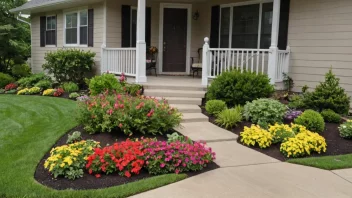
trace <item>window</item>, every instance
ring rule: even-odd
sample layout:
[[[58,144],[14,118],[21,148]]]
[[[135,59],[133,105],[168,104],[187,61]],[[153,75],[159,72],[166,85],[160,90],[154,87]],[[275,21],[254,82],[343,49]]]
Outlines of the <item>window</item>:
[[[88,11],[86,10],[85,10],[73,13],[69,13],[65,15],[65,44],[70,45],[87,45],[88,43]]]
[[[47,17],[46,18],[46,22],[45,39],[45,45],[56,45],[56,16],[49,16]]]
[[[220,21],[220,33],[219,44],[221,48],[264,48],[266,49],[270,47],[271,39],[272,16],[273,10],[273,3],[262,3],[258,4],[254,4],[237,6],[225,6],[221,8]]]

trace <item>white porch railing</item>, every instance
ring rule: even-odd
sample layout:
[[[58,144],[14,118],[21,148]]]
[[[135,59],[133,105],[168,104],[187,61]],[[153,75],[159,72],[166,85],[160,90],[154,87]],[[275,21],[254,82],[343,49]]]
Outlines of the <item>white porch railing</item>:
[[[208,78],[214,78],[223,72],[228,71],[231,69],[238,69],[242,71],[244,70],[251,71],[258,73],[265,73],[267,70],[269,49],[240,49],[218,48],[209,48],[207,55],[207,61],[206,65],[208,66]]]
[[[127,76],[136,76],[136,48],[104,48],[103,46],[102,50],[101,71],[101,73],[107,73],[107,72],[115,74],[119,74],[123,73]]]
[[[228,71],[231,69],[238,69],[242,71],[246,70],[258,73],[268,74],[270,79],[272,79],[271,83],[279,82],[283,82],[283,73],[288,73],[289,69],[290,51],[289,47],[285,50],[257,49],[242,49],[220,48],[209,48],[209,39],[205,38],[205,43],[203,47],[203,56],[202,61],[203,65],[202,78],[202,85],[208,85],[208,80],[215,78],[223,72]],[[269,64],[270,60],[275,60],[277,57],[277,61],[273,61],[273,64]]]
[[[282,82],[284,77],[283,78],[283,73],[288,73],[289,69],[290,55],[290,47],[286,47],[288,48],[285,50],[278,50],[278,57],[276,71],[276,82]]]

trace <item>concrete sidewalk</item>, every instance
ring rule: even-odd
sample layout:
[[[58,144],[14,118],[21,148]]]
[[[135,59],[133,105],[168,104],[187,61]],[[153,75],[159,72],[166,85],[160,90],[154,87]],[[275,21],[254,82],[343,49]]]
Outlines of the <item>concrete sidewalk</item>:
[[[329,171],[281,162],[277,160],[239,144],[236,141],[237,136],[208,122],[203,123],[194,123],[185,125],[183,129],[176,129],[181,133],[195,140],[205,140],[209,141],[208,145],[215,151],[217,156],[216,162],[221,168],[211,171],[153,190],[138,195],[132,196],[138,198],[170,198],[174,197],[189,198],[207,197],[212,198],[216,197],[223,198],[227,197],[232,198],[236,197],[251,198],[310,198],[314,197],[321,198],[352,198],[352,169]]]

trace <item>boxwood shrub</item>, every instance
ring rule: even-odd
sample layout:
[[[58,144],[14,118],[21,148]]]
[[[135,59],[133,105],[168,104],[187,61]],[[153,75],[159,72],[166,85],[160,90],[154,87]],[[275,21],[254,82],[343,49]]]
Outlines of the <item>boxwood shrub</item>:
[[[310,131],[319,133],[323,132],[325,127],[325,123],[323,117],[317,112],[313,110],[307,110],[303,112],[303,114],[294,120],[294,123],[297,124],[304,126]]]
[[[13,82],[15,82],[15,79],[9,75],[4,73],[0,73],[0,88],[3,88],[7,85]]]
[[[211,115],[216,115],[218,114],[227,108],[226,103],[224,101],[218,100],[211,100],[207,102],[206,103],[205,108],[207,112]]]
[[[326,109],[328,110],[323,110],[321,113],[322,117],[323,115],[324,121],[331,123],[340,123],[341,121],[341,116],[333,111],[334,110]]]
[[[232,70],[233,71],[224,72],[220,75],[215,78],[211,84],[208,89],[207,96],[207,100],[213,100],[215,99],[225,101],[227,105],[231,107],[237,105],[244,105],[248,101],[250,102],[256,99],[261,98],[266,98],[270,96],[274,91],[274,86],[270,84],[270,80],[267,75],[263,74],[257,74],[253,72],[246,71]]]

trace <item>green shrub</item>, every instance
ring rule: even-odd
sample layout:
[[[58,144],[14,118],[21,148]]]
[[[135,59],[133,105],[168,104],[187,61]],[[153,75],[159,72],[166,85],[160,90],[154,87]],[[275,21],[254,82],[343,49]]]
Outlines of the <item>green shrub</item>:
[[[13,82],[15,82],[15,79],[9,75],[4,73],[0,73],[0,88],[3,88],[7,85]]]
[[[334,110],[327,109],[329,110],[323,110],[321,113],[321,114],[324,119],[324,121],[331,123],[340,123],[341,121],[341,116],[333,111]]]
[[[259,100],[255,100],[252,102],[247,102],[247,103],[244,107],[244,116],[247,120],[251,120],[254,123],[258,124],[264,128],[266,128],[269,124],[282,123],[284,115],[285,115],[287,108],[285,105],[276,100],[270,99],[257,99]]]
[[[71,144],[82,140],[81,133],[82,132],[76,131],[71,134],[69,134],[66,142],[67,144]]]
[[[89,80],[89,88],[92,95],[96,95],[102,93],[107,90],[110,92],[114,90],[118,92],[119,93],[123,93],[122,86],[118,81],[115,76],[116,75],[110,74],[101,74],[103,75],[93,77],[93,78]]]
[[[207,96],[207,100],[216,100],[214,99],[225,101],[228,106],[243,105],[248,101],[250,102],[256,99],[269,97],[274,91],[274,87],[270,84],[270,80],[267,75],[263,74],[257,74],[253,72],[246,71],[242,72],[237,70],[233,70],[228,72],[224,72],[220,75],[215,78],[211,84],[208,89]]]
[[[352,121],[350,120],[348,120],[348,121],[340,125],[339,128],[340,135],[342,138],[351,139],[352,139]]]
[[[301,115],[297,118],[294,121],[295,124],[298,124],[306,127],[309,131],[316,132],[320,133],[324,131],[325,125],[325,123],[323,117],[317,112],[313,110],[308,110],[304,111],[302,115]]]
[[[4,94],[6,90],[4,89],[0,89],[0,94]]]
[[[237,123],[241,122],[243,117],[242,114],[243,109],[241,106],[237,106],[234,108],[222,110],[217,116],[216,123],[223,127],[227,129],[230,129],[237,125]]]
[[[309,108],[320,111],[324,109],[330,109],[339,114],[348,114],[350,106],[350,98],[342,87],[339,86],[339,78],[336,78],[332,72],[331,68],[325,76],[325,82],[322,82],[316,87],[315,91],[311,93],[307,93],[305,99],[304,97],[304,102],[307,106]]]
[[[292,109],[304,109],[306,106],[304,102],[304,96],[302,95],[293,95],[289,97],[289,102],[288,107]]]
[[[68,93],[75,92],[79,91],[79,87],[76,83],[70,82],[66,82],[62,84],[62,88],[63,88],[65,92],[70,92]]]
[[[288,125],[282,124],[276,124],[269,127],[268,131],[272,134],[273,140],[272,142],[275,144],[277,143],[281,143],[287,140],[288,138],[295,137],[295,133],[293,129]]]
[[[39,87],[43,90],[47,89],[52,88],[52,81],[50,80],[42,80],[40,81],[33,86],[38,87]]]
[[[26,64],[17,64],[19,65],[14,65],[12,68],[12,75],[16,77],[17,78],[21,78],[29,76],[31,73],[31,68]]]
[[[130,84],[124,83],[124,85],[123,85],[126,92],[131,95],[133,96],[137,96],[141,94],[142,93],[142,89],[143,89],[142,85],[136,84]]]
[[[50,77],[43,73],[36,73],[38,74],[34,74],[27,77],[22,78],[19,80],[18,81],[19,87],[25,87],[29,88],[34,86],[40,81],[45,80],[52,81],[52,79]]]
[[[93,52],[76,49],[60,49],[62,50],[53,51],[46,54],[45,57],[46,62],[43,66],[43,69],[47,70],[49,74],[52,74],[59,83],[68,82],[83,83],[86,74],[91,71],[94,65],[94,61],[95,53]]]
[[[211,101],[207,101],[205,107],[206,111],[211,115],[216,115],[227,108],[226,103],[224,101],[218,100],[209,100]]]
[[[167,134],[168,141],[167,139],[167,141],[168,143],[177,142],[192,144],[193,144],[192,140],[189,138],[182,135],[180,135],[176,132],[175,132],[171,134]]]
[[[72,92],[74,93],[70,93],[69,96],[70,99],[76,99],[77,97],[81,97],[79,96],[81,95],[76,92]]]

